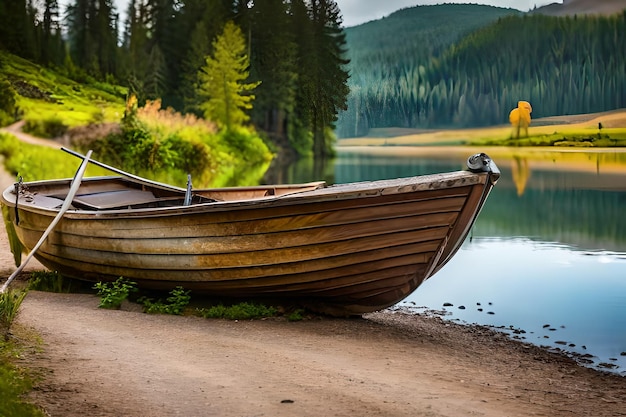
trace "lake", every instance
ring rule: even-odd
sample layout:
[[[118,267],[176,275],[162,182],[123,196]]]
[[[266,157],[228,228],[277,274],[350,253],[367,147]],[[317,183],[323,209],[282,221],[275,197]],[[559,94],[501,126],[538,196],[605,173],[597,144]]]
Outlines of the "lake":
[[[441,315],[444,319],[490,326],[523,341],[567,352],[587,366],[626,375],[626,150],[577,152],[548,149],[504,148],[477,149],[410,147],[339,147],[337,157],[332,163],[316,165],[305,161],[273,175],[278,182],[299,182],[324,179],[331,184],[393,178],[464,169],[467,156],[484,150],[496,163],[503,173],[459,253],[441,270],[396,307],[420,313]]]

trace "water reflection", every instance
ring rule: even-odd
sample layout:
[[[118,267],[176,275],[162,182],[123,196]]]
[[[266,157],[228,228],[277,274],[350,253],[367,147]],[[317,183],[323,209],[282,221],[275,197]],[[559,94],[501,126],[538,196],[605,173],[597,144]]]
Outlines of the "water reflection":
[[[523,238],[481,238],[466,241],[462,248],[444,269],[423,284],[400,305],[420,311],[419,307],[425,306],[429,309],[443,309],[449,319],[492,326],[524,341],[569,352],[588,365],[623,373],[626,368],[626,331],[626,280],[623,275],[626,268],[626,253],[577,251],[557,242],[544,242]]]
[[[400,304],[440,310],[446,302],[454,305],[447,308],[448,318],[498,327],[525,341],[571,352],[590,365],[626,374],[626,218],[626,150],[578,152],[496,148],[486,151],[499,166],[502,175],[473,229],[471,235],[451,262]],[[323,179],[331,184],[419,175],[465,168],[465,161],[476,149],[401,147],[341,148],[335,161],[317,166],[304,162],[280,171],[283,182],[301,182]]]
[[[522,158],[517,156],[513,158],[512,179],[515,184],[518,197],[523,195],[527,184],[530,177],[530,171],[527,158]]]

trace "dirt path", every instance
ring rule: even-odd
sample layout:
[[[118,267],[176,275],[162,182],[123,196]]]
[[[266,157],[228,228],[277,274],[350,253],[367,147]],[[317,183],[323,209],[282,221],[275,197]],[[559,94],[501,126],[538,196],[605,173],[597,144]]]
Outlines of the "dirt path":
[[[15,136],[20,140],[27,143],[41,146],[57,148],[61,148],[63,146],[54,140],[39,138],[23,132],[22,127],[24,126],[25,122],[22,120],[4,128],[0,128],[0,131],[6,132],[11,134]]]
[[[134,311],[110,311],[97,308],[98,299],[90,295],[31,292],[25,301],[18,323],[39,332],[45,343],[43,352],[26,355],[24,365],[41,370],[45,377],[31,397],[52,416],[74,417],[83,416],[452,416],[470,415],[481,416],[626,416],[626,378],[602,374],[576,365],[569,360],[507,339],[490,331],[445,323],[437,318],[418,317],[388,312],[369,315],[364,319],[318,319],[293,323],[282,320],[239,322],[173,316],[149,315]]]

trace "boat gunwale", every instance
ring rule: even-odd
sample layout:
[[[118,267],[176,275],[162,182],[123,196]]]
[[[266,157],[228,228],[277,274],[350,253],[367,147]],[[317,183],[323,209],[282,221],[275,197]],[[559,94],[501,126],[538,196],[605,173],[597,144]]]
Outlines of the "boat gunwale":
[[[467,171],[453,171],[449,172],[400,178],[337,184],[317,189],[279,195],[272,195],[232,201],[216,201],[196,203],[188,206],[178,205],[164,207],[95,209],[70,208],[63,217],[72,218],[92,217],[102,219],[111,216],[130,215],[130,217],[197,214],[205,212],[209,209],[213,211],[222,211],[234,209],[257,209],[262,207],[295,205],[299,204],[364,198],[451,188],[458,188],[487,182],[488,172],[474,173]],[[149,185],[121,176],[86,177],[83,182],[90,183],[109,180],[125,182],[172,193],[177,191],[155,185]],[[19,209],[50,216],[58,212],[58,208],[51,208],[34,205],[26,205],[18,203]],[[51,186],[68,184],[72,179],[59,179],[57,180],[43,180],[23,183],[27,186],[33,187],[50,185]],[[15,199],[10,197],[15,195],[14,184],[4,190],[2,194],[2,203],[10,207],[15,208]],[[263,189],[275,187],[271,186],[239,187],[229,187],[205,190],[233,190]],[[312,186],[324,182],[310,182],[301,184],[289,184],[289,188]],[[198,189],[193,192],[199,196],[205,189]]]

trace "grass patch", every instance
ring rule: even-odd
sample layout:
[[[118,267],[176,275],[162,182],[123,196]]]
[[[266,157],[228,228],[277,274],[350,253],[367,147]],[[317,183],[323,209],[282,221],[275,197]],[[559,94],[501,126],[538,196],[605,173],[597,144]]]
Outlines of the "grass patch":
[[[200,316],[206,318],[220,318],[232,320],[250,320],[270,317],[274,317],[278,315],[278,311],[275,307],[267,306],[260,304],[248,302],[243,302],[227,306],[220,304],[206,308],[200,308],[196,309],[196,313]]]
[[[528,131],[530,137],[517,139],[512,139],[513,131],[511,125],[504,125],[475,128],[455,129],[438,129],[432,130],[387,128],[389,129],[372,129],[368,137],[339,139],[338,146],[460,146],[464,145],[475,146],[541,147],[551,146],[584,147],[626,147],[626,112],[622,110],[614,111],[584,115],[558,116],[547,118],[534,119]]]
[[[12,135],[4,133],[0,133],[0,155],[4,155],[4,161],[5,169],[11,174],[15,176],[21,175],[25,181],[30,181],[61,178],[73,178],[80,164],[81,160],[57,149],[34,145],[23,142]],[[109,171],[89,163],[85,176],[111,175]]]
[[[12,324],[17,316],[22,302],[26,295],[27,291],[9,289],[7,291],[0,293],[0,336],[6,341],[8,341]]]
[[[39,417],[45,416],[44,412],[36,406],[25,401],[23,397],[32,389],[32,381],[30,376],[22,369],[14,365],[13,361],[20,355],[20,347],[16,346],[14,342],[7,342],[0,340],[0,416]]]
[[[28,285],[28,289],[38,291],[58,293],[71,293],[74,289],[74,281],[64,277],[56,271],[35,271],[31,273]]]
[[[295,309],[295,310],[287,314],[286,317],[288,321],[300,321],[304,320],[305,316],[304,317],[305,311],[304,309]]]
[[[593,133],[588,130],[576,130],[561,132],[554,132],[550,134],[538,134],[518,139],[497,137],[478,139],[470,144],[477,146],[489,146],[534,147],[548,147],[552,146],[567,147],[580,147],[584,148],[593,147],[622,147],[626,146],[626,129],[608,129],[600,133]]]

